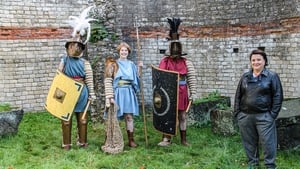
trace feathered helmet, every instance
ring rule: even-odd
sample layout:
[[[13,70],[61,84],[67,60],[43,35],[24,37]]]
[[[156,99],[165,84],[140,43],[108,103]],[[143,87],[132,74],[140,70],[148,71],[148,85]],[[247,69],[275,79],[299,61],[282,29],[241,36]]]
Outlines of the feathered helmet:
[[[89,40],[91,31],[91,27],[89,22],[92,21],[96,20],[97,19],[88,18],[90,10],[94,7],[92,6],[90,6],[83,10],[79,16],[80,17],[73,16],[69,16],[69,20],[67,21],[69,24],[73,29],[73,31],[71,35],[71,38],[66,42],[65,47],[67,50],[71,43],[77,43],[79,47],[80,47],[82,51],[85,49],[86,44]]]
[[[169,26],[170,24],[170,29],[168,41],[169,39],[171,42],[169,46],[169,52],[171,53],[166,53],[166,55],[173,56],[183,56],[188,54],[182,52],[182,45],[180,41],[179,40],[179,36],[178,29],[181,22],[182,22],[180,18],[167,18],[168,20]]]

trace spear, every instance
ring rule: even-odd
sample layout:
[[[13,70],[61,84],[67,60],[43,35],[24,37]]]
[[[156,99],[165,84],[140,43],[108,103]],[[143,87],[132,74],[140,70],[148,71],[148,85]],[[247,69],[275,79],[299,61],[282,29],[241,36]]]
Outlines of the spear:
[[[139,65],[140,84],[141,88],[142,105],[142,111],[143,115],[144,127],[145,143],[147,147],[148,144],[147,131],[147,125],[145,112],[144,97],[143,83],[142,76],[142,66]],[[138,58],[138,64],[140,63],[141,59],[140,44],[139,37],[139,33],[137,21],[137,17],[135,17],[136,37],[137,35],[137,44],[138,54],[137,52]]]

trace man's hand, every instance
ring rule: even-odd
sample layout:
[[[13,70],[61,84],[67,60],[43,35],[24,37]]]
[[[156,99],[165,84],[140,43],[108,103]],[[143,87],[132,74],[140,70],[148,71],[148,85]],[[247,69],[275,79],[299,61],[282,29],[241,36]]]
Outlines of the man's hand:
[[[192,94],[189,96],[189,101],[193,101],[197,99],[196,95]]]
[[[96,100],[96,95],[95,94],[91,94],[89,97],[89,99],[93,100],[92,101]]]
[[[109,108],[111,104],[114,104],[115,102],[114,98],[107,98],[106,101],[106,107]]]

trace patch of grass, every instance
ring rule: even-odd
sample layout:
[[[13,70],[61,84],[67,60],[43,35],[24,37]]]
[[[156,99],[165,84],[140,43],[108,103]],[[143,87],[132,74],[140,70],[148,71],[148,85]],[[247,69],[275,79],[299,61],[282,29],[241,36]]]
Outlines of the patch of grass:
[[[96,127],[89,125],[88,136],[89,147],[86,149],[79,149],[76,145],[76,124],[74,120],[73,124],[72,137],[73,146],[71,150],[67,152],[61,149],[61,128],[60,120],[45,112],[40,113],[25,113],[17,135],[4,137],[0,139],[0,169],[5,169],[9,168],[18,169],[107,169],[242,169],[247,167],[246,157],[241,142],[239,135],[227,137],[212,134],[210,125],[206,125],[201,127],[193,126],[189,126],[187,132],[187,138],[191,146],[185,147],[180,145],[180,135],[173,137],[172,144],[168,147],[160,147],[156,145],[161,139],[162,135],[152,127],[152,121],[148,117],[147,126],[148,144],[146,147],[143,127],[144,125],[142,117],[135,118],[135,140],[140,145],[136,148],[129,148],[127,145],[127,136],[124,125],[124,120],[120,124],[125,142],[125,146],[124,151],[116,155],[112,155],[102,152],[100,147],[103,145],[105,137],[105,127],[102,123]],[[278,169],[297,169],[300,165],[300,150],[296,150],[278,151],[277,160]],[[261,160],[261,166],[263,166],[263,160]]]
[[[10,104],[4,103],[2,104],[0,104],[0,112],[8,111],[12,109],[11,108]]]
[[[228,106],[228,104],[224,103],[217,103],[215,107],[217,109],[224,110],[228,110],[232,107]]]
[[[209,101],[215,101],[223,97],[218,90],[215,91],[210,93],[205,97],[194,100],[195,105],[196,104]]]

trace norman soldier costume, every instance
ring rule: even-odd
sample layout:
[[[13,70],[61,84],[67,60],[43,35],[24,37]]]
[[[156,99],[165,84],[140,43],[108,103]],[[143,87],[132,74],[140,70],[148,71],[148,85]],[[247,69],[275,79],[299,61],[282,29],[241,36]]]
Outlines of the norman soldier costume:
[[[75,113],[77,124],[77,145],[80,147],[85,148],[88,146],[87,139],[87,130],[88,120],[87,116],[84,112],[87,108],[89,99],[95,99],[96,97],[94,92],[93,77],[92,69],[90,63],[86,60],[82,58],[87,43],[89,39],[89,32],[90,26],[88,22],[93,19],[87,19],[89,10],[92,8],[90,7],[84,10],[81,14],[80,18],[74,17],[69,17],[75,19],[68,22],[74,29],[71,39],[68,40],[65,45],[67,55],[62,58],[58,69],[66,75],[74,80],[84,85],[76,104],[73,112]],[[62,132],[62,147],[66,150],[70,150],[72,144],[71,139],[72,117],[68,120],[61,120]],[[83,43],[83,38],[85,40]]]
[[[179,42],[179,37],[178,28],[181,22],[180,18],[171,18],[173,19],[168,18],[168,22],[170,25],[169,41],[170,39],[169,49],[164,58],[160,61],[159,68],[170,71],[177,72],[179,75],[178,85],[178,89],[177,87],[178,93],[178,103],[177,108],[178,114],[174,113],[173,114],[178,117],[181,140],[181,145],[188,145],[186,138],[186,121],[185,117],[192,100],[196,97],[196,73],[192,62],[188,60],[185,56],[186,54],[182,52],[182,45],[180,41]],[[163,140],[157,145],[162,146],[168,146],[171,142],[171,134],[163,132]],[[166,81],[162,83],[169,83]],[[162,81],[167,78],[162,79],[161,77]]]

